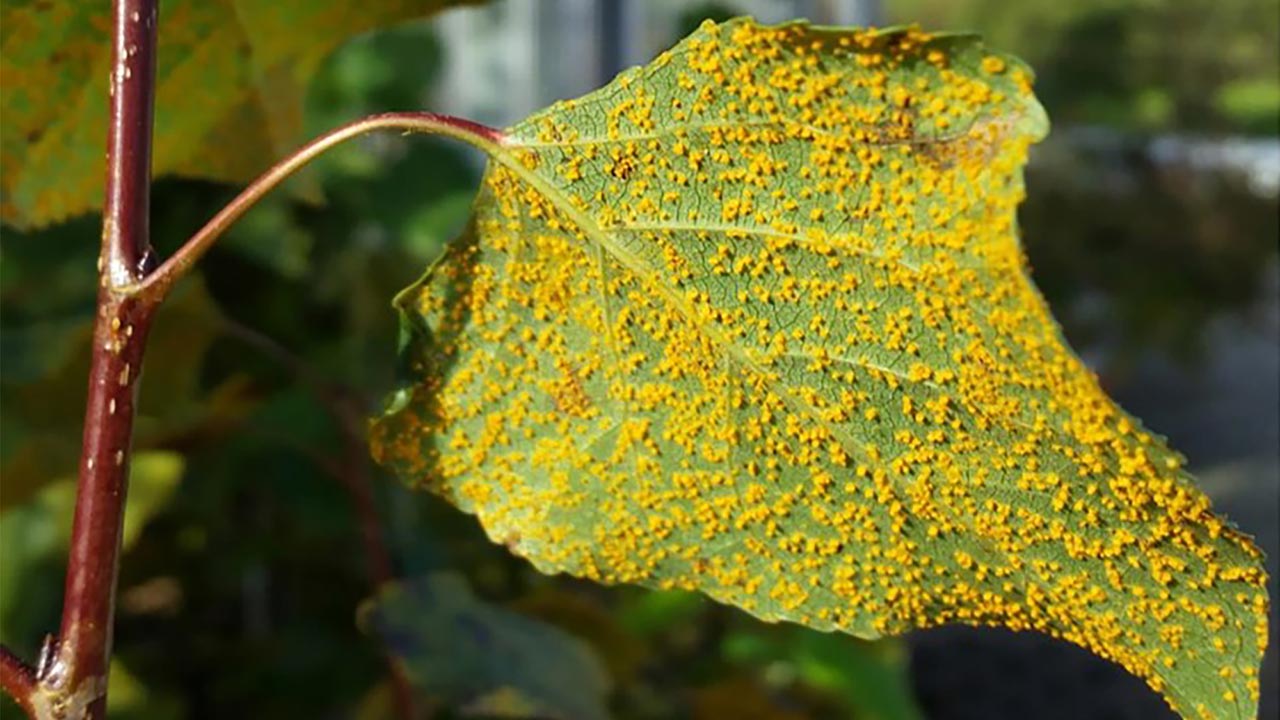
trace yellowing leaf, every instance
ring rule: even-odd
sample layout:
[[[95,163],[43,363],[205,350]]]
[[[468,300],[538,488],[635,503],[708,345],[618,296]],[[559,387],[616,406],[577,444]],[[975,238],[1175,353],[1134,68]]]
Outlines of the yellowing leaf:
[[[1042,631],[1085,647],[1142,677],[1186,717],[1253,718],[1268,604],[1259,550],[1212,511],[1173,452],[1114,404],[1068,347],[1029,277],[1015,231],[1026,149],[1048,129],[1025,66],[968,38],[902,30],[875,32],[737,21],[705,26],[647,67],[625,73],[599,92],[554,106],[509,130],[476,203],[473,231],[397,302],[412,333],[408,351],[418,379],[373,427],[373,452],[407,479],[478,515],[489,533],[548,572],[702,592],[760,616],[872,638],[952,622]]]
[[[302,102],[307,81],[326,54],[348,37],[394,22],[427,15],[463,0],[391,0],[315,2],[308,0],[175,0],[163,3],[159,26],[154,172],[231,181],[248,180],[301,141]],[[0,219],[19,226],[44,225],[100,206],[107,119],[111,3],[85,0],[4,0],[0,7],[0,98],[5,114],[0,156]]]

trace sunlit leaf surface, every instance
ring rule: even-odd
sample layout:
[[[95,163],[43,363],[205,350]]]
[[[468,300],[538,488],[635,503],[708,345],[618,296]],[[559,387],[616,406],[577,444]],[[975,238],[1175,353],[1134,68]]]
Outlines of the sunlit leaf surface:
[[[1254,717],[1267,604],[1260,554],[1250,541],[1213,514],[1174,453],[1115,405],[1067,346],[1032,283],[1017,238],[1015,212],[1027,148],[1048,129],[1025,66],[964,36],[932,37],[913,30],[870,32],[738,22],[704,27],[647,67],[625,73],[603,90],[537,114],[511,129],[477,200],[473,230],[401,298],[416,384],[400,393],[373,431],[373,452],[407,479],[478,515],[490,535],[542,568],[600,580],[699,590],[760,616],[872,638],[952,622],[1039,630],[1083,646],[1142,677],[1186,717]]]
[[[344,39],[381,26],[426,15],[466,0],[374,0],[358,3],[299,0],[175,0],[162,3],[157,68],[157,109],[153,168],[157,176],[170,173],[228,181],[247,181],[301,141],[303,101],[307,83],[320,61]],[[102,193],[110,63],[111,3],[94,0],[4,0],[0,5],[0,104],[4,109],[4,131],[0,146],[0,219],[19,226],[47,224],[100,206]]]

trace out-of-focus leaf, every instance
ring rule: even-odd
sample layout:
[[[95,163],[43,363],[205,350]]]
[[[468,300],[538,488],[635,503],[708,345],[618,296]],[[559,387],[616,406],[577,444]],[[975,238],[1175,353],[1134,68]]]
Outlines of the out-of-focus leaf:
[[[91,334],[92,312],[46,320],[26,327],[6,329],[0,337],[0,364],[3,368],[3,377],[6,384],[30,383],[39,380],[52,371],[67,364],[73,352],[82,349],[88,342]]]
[[[450,0],[376,0],[369,2],[181,0],[164,3],[160,19],[154,168],[157,175],[172,174],[240,182],[260,173],[274,158],[295,146],[301,139],[304,89],[319,62],[340,42],[359,33],[410,18],[426,16],[457,2]],[[19,226],[46,224],[96,207],[101,200],[102,162],[108,103],[110,3],[79,1],[59,2],[6,0],[0,6],[0,73],[5,78],[0,100],[5,110],[5,130],[0,145],[0,219]]]
[[[471,208],[473,198],[470,192],[452,195],[425,206],[406,220],[404,228],[404,241],[406,248],[414,257],[419,258],[424,262],[439,256],[441,248],[445,245],[448,239],[455,236],[460,229],[464,227]]]
[[[698,720],[718,720],[732,717],[736,720],[805,720],[804,714],[781,707],[766,693],[759,683],[746,676],[733,676],[726,679],[698,689],[693,696],[693,719]]]
[[[149,520],[157,511],[164,507],[177,488],[185,467],[185,460],[181,454],[173,452],[153,451],[137,453],[132,459],[130,470],[130,482],[127,499],[128,507],[122,529],[122,546],[127,549],[134,543]]]
[[[804,629],[766,636],[755,633],[739,633],[726,638],[724,653],[733,662],[754,666],[776,663],[785,664],[802,683],[839,699],[851,715],[870,720],[913,720],[920,717],[909,682],[906,650],[899,641],[891,639],[869,642],[834,634],[820,633]]]
[[[6,353],[27,358],[20,364],[31,372],[0,375],[0,416],[3,420],[5,440],[0,445],[0,510],[23,502],[48,481],[75,471],[79,457],[91,339],[92,316],[77,316],[39,321],[27,328],[5,329]],[[148,359],[143,368],[144,381],[140,393],[135,446],[142,449],[164,446],[187,434],[224,426],[246,411],[245,388],[233,380],[209,392],[202,392],[199,381],[202,358],[219,331],[220,315],[200,283],[185,283],[160,310],[148,341]],[[50,347],[32,347],[42,342]]]
[[[75,501],[75,477],[64,477],[46,485],[26,503],[0,511],[0,642],[16,644],[9,633],[25,631],[38,626],[34,616],[46,614],[49,607],[56,608],[61,577],[58,573],[38,572],[42,565],[62,563],[69,541]],[[180,481],[185,465],[183,457],[174,452],[144,451],[136,454],[132,460],[122,541],[123,549],[131,547],[148,521],[165,506]],[[40,587],[42,580],[51,583],[51,587]]]
[[[311,235],[298,226],[290,214],[288,205],[281,203],[265,203],[256,207],[237,224],[235,231],[227,235],[225,246],[240,253],[245,257],[275,273],[283,279],[294,280],[305,276],[308,271],[313,242]]]
[[[395,108],[419,107],[442,67],[443,52],[431,22],[412,21],[382,29],[352,39],[330,55],[322,64],[309,88],[307,99],[307,124],[313,131],[318,132],[349,120],[353,116]]]
[[[466,704],[459,713],[465,717],[476,718],[494,718],[531,719],[545,717],[545,712],[538,703],[525,696],[520,690],[510,687],[502,687]]]
[[[0,445],[3,451],[0,460],[0,511],[15,507],[27,501],[45,485],[76,466],[80,445],[73,425],[67,423],[66,433],[33,431],[27,428],[20,417],[6,413],[0,419],[4,426],[5,439]]]
[[[384,681],[371,688],[359,702],[353,711],[353,717],[357,720],[391,720],[396,717],[397,711],[393,687],[389,681]]]
[[[952,622],[1038,630],[1076,643],[1142,677],[1183,715],[1248,719],[1256,714],[1259,662],[1267,637],[1265,574],[1254,543],[1214,514],[1175,453],[1112,402],[1064,341],[1029,277],[1015,228],[1027,148],[1048,130],[1024,65],[965,36],[930,36],[914,30],[864,31],[737,21],[704,27],[647,67],[628,71],[600,92],[553,106],[513,127],[495,153],[475,210],[474,229],[400,299],[417,384],[399,394],[373,429],[373,452],[410,482],[437,492],[478,517],[490,535],[549,572],[702,592],[759,616],[872,638]]]
[[[691,618],[704,609],[706,602],[702,595],[691,591],[673,590],[647,592],[639,595],[621,609],[621,621],[630,631],[642,635],[649,635]]]
[[[605,664],[609,675],[617,685],[625,685],[632,679],[646,657],[646,648],[643,642],[618,621],[616,614],[583,594],[570,592],[554,586],[544,586],[520,598],[511,607],[523,615],[541,620],[564,630],[587,643]]]
[[[414,581],[388,585],[360,610],[361,625],[378,636],[401,661],[416,688],[454,708],[509,716],[518,704],[526,710],[514,716],[589,720],[608,717],[605,700],[610,681],[593,653],[578,640],[553,627],[477,600],[461,577],[439,573]]]
[[[1253,78],[1225,83],[1216,95],[1215,103],[1223,114],[1260,134],[1267,133],[1274,133],[1280,122],[1280,80],[1273,78]]]
[[[158,696],[128,670],[124,663],[113,659],[110,665],[107,708],[108,720],[162,720],[185,717],[181,701],[171,696]]]

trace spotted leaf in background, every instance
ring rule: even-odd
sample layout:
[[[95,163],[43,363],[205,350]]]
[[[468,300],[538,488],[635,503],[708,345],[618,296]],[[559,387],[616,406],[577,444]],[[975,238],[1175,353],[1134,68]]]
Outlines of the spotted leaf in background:
[[[172,174],[235,182],[250,180],[279,156],[302,142],[302,104],[307,83],[321,60],[343,40],[381,26],[426,15],[467,0],[376,0],[361,3],[339,2],[224,0],[174,0],[161,6],[157,71],[157,104],[153,168],[156,175]],[[0,145],[0,219],[18,226],[45,225],[100,206],[108,108],[111,3],[86,0],[4,0],[0,5],[0,69],[5,129]]]
[[[1068,347],[1031,282],[1015,229],[1026,152],[1048,129],[1025,66],[964,36],[928,36],[916,30],[860,31],[736,21],[705,26],[647,67],[629,71],[595,94],[554,106],[511,128],[476,201],[473,229],[399,301],[409,333],[406,354],[416,379],[373,427],[373,452],[411,483],[439,493],[480,518],[489,534],[547,571],[666,588],[695,589],[760,616],[872,638],[953,622],[1042,631],[1085,647],[1142,677],[1186,717],[1246,718],[1255,715],[1267,603],[1259,550],[1212,511],[1172,451],[1114,404]]]

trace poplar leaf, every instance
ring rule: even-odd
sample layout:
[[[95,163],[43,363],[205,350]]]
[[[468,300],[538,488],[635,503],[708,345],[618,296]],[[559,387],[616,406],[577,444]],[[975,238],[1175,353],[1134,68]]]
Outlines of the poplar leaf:
[[[233,182],[248,181],[302,141],[302,112],[307,82],[325,56],[348,37],[393,23],[427,15],[467,0],[388,0],[316,2],[309,0],[165,0],[159,21],[153,166],[155,175],[173,174]],[[4,80],[0,103],[5,109],[5,131],[0,141],[0,219],[19,227],[45,225],[101,206],[109,99],[111,3],[98,0],[3,0],[0,4],[0,70]]]
[[[1174,452],[1113,403],[1067,345],[1029,276],[1015,226],[1027,148],[1048,130],[1026,66],[965,36],[931,36],[914,29],[868,31],[737,21],[703,27],[646,67],[626,72],[599,92],[553,106],[510,129],[483,182],[470,232],[397,301],[406,326],[405,358],[415,378],[372,428],[373,452],[411,484],[438,493],[479,518],[489,534],[542,569],[608,582],[697,590],[762,617],[874,638],[952,622],[1035,630],[1076,643],[1142,677],[1185,717],[1253,718],[1268,604],[1259,550],[1211,509]]]

